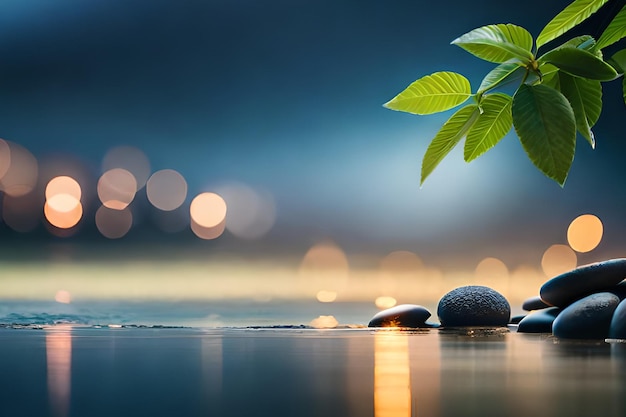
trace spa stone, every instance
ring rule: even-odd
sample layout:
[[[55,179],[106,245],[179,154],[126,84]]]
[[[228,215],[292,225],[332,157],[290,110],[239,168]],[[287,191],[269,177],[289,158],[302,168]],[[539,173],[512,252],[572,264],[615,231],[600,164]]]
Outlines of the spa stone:
[[[612,339],[626,339],[626,300],[620,302],[620,303],[614,312],[611,322],[609,336]]]
[[[546,304],[539,296],[535,296],[527,299],[523,301],[522,308],[523,310],[528,311],[538,310],[550,307],[550,305]]]
[[[445,294],[439,302],[437,312],[442,326],[447,327],[472,326],[505,326],[508,324],[511,312],[510,305],[506,299],[498,292],[490,288],[483,286],[463,286],[455,289]]]
[[[555,307],[551,307],[544,309],[535,311],[529,314],[519,322],[517,331],[521,333],[552,333],[552,326],[555,319],[562,309]]]
[[[603,292],[590,295],[579,300],[573,303],[563,310],[556,318],[553,323],[552,329],[553,335],[559,338],[576,339],[604,339],[609,337],[609,332],[613,315],[620,302],[619,298],[614,294],[607,292]]]
[[[614,287],[626,277],[626,258],[619,258],[585,265],[557,276],[544,283],[540,290],[540,296],[542,300],[551,305],[559,307],[565,307],[574,302],[588,295]]]
[[[379,312],[373,316],[368,325],[368,327],[396,327],[419,328],[426,328],[433,326],[424,322],[432,315],[424,306],[409,304],[402,304]]]

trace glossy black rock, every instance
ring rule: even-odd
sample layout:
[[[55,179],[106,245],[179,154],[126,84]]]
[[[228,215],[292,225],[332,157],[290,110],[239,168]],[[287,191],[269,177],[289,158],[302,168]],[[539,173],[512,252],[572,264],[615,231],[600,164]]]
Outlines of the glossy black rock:
[[[431,313],[424,307],[420,305],[408,304],[402,304],[379,312],[373,316],[368,325],[368,327],[397,327],[422,328],[433,327],[432,325],[424,322],[431,316]]]
[[[511,312],[510,305],[506,299],[498,292],[488,287],[482,286],[465,286],[454,289],[443,296],[438,305],[437,313],[442,326],[446,327],[469,326],[506,326],[509,321]]]
[[[626,339],[626,300],[622,300],[614,312],[611,322],[609,334],[609,337],[613,339]]]
[[[539,296],[536,296],[525,299],[522,305],[523,310],[528,311],[544,309],[545,308],[550,307],[550,305],[546,304]]]
[[[540,288],[540,298],[548,304],[559,307],[565,307],[574,302],[584,297],[597,292],[606,291],[610,288],[614,287],[626,277],[626,259],[622,258],[618,258],[586,265],[582,266],[553,278],[548,281]]]
[[[560,338],[577,339],[604,339],[609,337],[609,331],[613,315],[620,301],[616,295],[608,292],[602,292],[587,296],[573,303],[563,310],[555,319],[552,326],[553,335]]]
[[[536,311],[529,314],[520,321],[518,325],[517,331],[521,333],[551,333],[553,323],[557,315],[560,313],[561,309],[555,307],[552,307]]]

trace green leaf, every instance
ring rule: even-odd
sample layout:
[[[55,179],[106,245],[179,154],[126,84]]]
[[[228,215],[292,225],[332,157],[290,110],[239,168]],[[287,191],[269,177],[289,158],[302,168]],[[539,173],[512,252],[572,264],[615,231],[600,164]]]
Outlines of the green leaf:
[[[513,62],[507,62],[499,65],[487,74],[482,81],[477,93],[481,94],[494,88],[501,85],[504,85],[524,76],[525,68],[519,65],[519,63]]]
[[[489,62],[502,63],[513,59],[517,59],[524,64],[528,63],[533,59],[533,55],[531,51],[533,44],[532,36],[525,28],[510,24],[498,24],[480,27],[471,31],[452,41],[451,43],[459,46],[474,55]]]
[[[480,104],[482,112],[478,117],[475,123],[468,133],[465,144],[464,153],[464,158],[466,162],[472,161],[493,147],[508,133],[512,126],[512,117],[511,112],[512,98],[506,94],[500,93],[494,93],[484,97]]]
[[[562,44],[562,45],[557,48],[572,47],[582,49],[586,51],[590,52],[597,56],[599,59],[603,59],[603,55],[601,50],[596,47],[597,44],[595,39],[589,35],[583,35],[581,36],[575,37]]]
[[[473,103],[462,108],[452,115],[444,124],[429,145],[423,159],[421,171],[421,179],[420,183],[421,185],[443,159],[458,143],[466,134],[475,122],[480,113],[478,106]]]
[[[613,66],[620,74],[624,74],[626,71],[626,49],[624,49],[617,52],[610,58],[610,62]]]
[[[613,44],[626,36],[626,6],[624,6],[609,24],[598,40],[597,44],[597,48],[601,49]]]
[[[437,72],[421,78],[412,83],[403,91],[391,100],[383,105],[385,107],[394,110],[423,115],[441,112],[453,108],[467,100],[471,94],[471,89],[470,82],[463,75],[453,72]]]
[[[522,145],[528,156],[535,166],[548,177],[554,180],[563,187],[573,161],[575,150],[576,128],[574,112],[568,101],[561,93],[554,89],[541,84],[533,86],[522,84],[513,98],[512,111],[513,123]]]
[[[551,64],[544,64],[539,68],[543,78],[543,84],[549,86],[558,90],[560,89],[559,84],[559,69]]]
[[[548,23],[542,30],[537,39],[537,49],[555,39],[588,18],[609,0],[576,0],[568,6]]]
[[[602,87],[600,81],[589,80],[577,77],[564,73],[560,73],[560,91],[568,100],[572,107],[575,116],[577,129],[587,140],[594,149],[595,147],[595,139],[591,127],[598,121],[602,107]]]
[[[548,52],[539,58],[539,63],[550,63],[557,67],[561,70],[575,76],[602,81],[609,81],[615,79],[618,75],[613,67],[592,53],[582,49],[571,47],[559,47]]]
[[[624,78],[622,82],[623,94],[624,103],[626,104],[626,78]]]

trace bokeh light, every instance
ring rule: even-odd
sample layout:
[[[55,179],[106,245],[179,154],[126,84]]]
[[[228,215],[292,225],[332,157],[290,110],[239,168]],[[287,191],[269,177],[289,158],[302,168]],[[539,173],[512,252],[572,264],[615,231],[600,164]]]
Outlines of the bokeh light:
[[[170,169],[165,169],[156,172],[149,178],[146,184],[146,190],[147,198],[154,207],[164,211],[171,211],[176,209],[183,204],[187,195],[187,183],[183,176],[177,171]]]
[[[79,184],[74,178],[67,176],[57,176],[49,181],[46,187],[45,194],[46,199],[49,200],[58,195],[68,195],[72,197],[77,201],[80,201],[82,193],[81,188]]]
[[[69,229],[77,225],[81,219],[83,214],[82,204],[69,195],[60,194],[53,197],[44,204],[44,214],[47,221],[54,226],[61,229]]]
[[[0,138],[0,182],[4,176],[9,169],[11,161],[11,152],[9,144],[4,140]]]
[[[380,296],[375,299],[375,305],[380,309],[385,309],[393,307],[397,304],[397,300],[393,297],[389,296]]]
[[[338,291],[342,290],[346,287],[349,275],[349,264],[345,252],[333,242],[327,241],[312,246],[303,257],[298,271],[300,278],[310,284],[328,291]]]
[[[588,252],[596,248],[602,239],[603,235],[603,225],[600,219],[596,216],[592,214],[584,214],[574,219],[570,224],[567,231],[567,237],[570,247],[576,251],[581,253]]]
[[[316,294],[316,298],[319,302],[326,303],[330,303],[334,302],[337,298],[337,294],[335,291],[321,290]]]
[[[127,208],[120,210],[111,209],[103,205],[97,211],[95,217],[96,226],[102,235],[110,239],[116,239],[124,237],[128,233],[132,226],[133,219],[132,212]]]
[[[399,275],[406,275],[404,274],[414,275],[423,268],[423,262],[415,253],[408,251],[401,250],[399,251],[395,251],[390,253],[383,258],[380,263],[380,270],[382,274]]]
[[[480,261],[475,270],[475,274],[477,279],[507,279],[509,275],[509,271],[505,263],[500,260],[496,258],[492,257],[488,257]]]
[[[60,290],[56,292],[55,297],[55,301],[59,303],[66,304],[70,304],[71,302],[71,293],[65,290]]]
[[[137,148],[130,146],[118,146],[109,150],[103,158],[102,167],[103,172],[109,171],[116,168],[121,168],[131,173],[136,180],[134,193],[144,187],[150,175],[151,171],[150,163],[144,152]]]
[[[322,315],[310,321],[310,326],[317,329],[327,329],[336,328],[339,324],[337,319],[331,315]]]
[[[12,142],[6,141],[1,141],[0,150],[4,155],[0,158],[0,172],[5,171],[0,180],[0,190],[13,197],[18,197],[23,196],[33,191],[37,183],[38,175],[38,162],[31,152],[22,146]],[[7,159],[10,159],[8,169],[6,165]]]
[[[235,236],[243,239],[250,240],[258,239],[268,233],[274,225],[275,219],[275,205],[273,200],[269,194],[259,192],[246,185],[238,183],[232,183],[218,189],[218,193],[223,197],[228,206],[228,217],[226,223],[227,230]]]
[[[132,202],[135,197],[137,188],[137,181],[133,174],[128,170],[120,168],[115,168],[105,172],[100,178],[97,185],[97,190],[100,200],[105,207],[116,210],[123,210]]]
[[[215,239],[223,234],[225,229],[227,209],[226,203],[222,197],[215,193],[206,192],[198,195],[193,199],[190,205],[190,225],[192,230],[199,238],[207,240]]]
[[[83,208],[80,201],[82,193],[81,188],[77,181],[68,176],[59,176],[50,180],[47,185],[45,190],[46,202],[44,206],[44,215],[47,221],[52,225],[58,228],[65,229],[69,229],[77,225],[83,214]]]
[[[568,245],[556,244],[549,247],[544,253],[541,262],[542,270],[547,277],[553,277],[573,269],[577,267],[577,255]]]

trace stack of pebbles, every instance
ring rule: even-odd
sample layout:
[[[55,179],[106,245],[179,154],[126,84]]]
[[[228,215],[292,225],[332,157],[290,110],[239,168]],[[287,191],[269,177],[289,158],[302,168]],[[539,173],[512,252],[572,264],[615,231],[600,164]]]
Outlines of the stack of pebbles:
[[[544,283],[537,296],[527,299],[522,306],[529,314],[512,321],[518,324],[517,332],[526,333],[552,333],[556,338],[571,339],[615,339],[626,340],[626,258],[603,261],[583,266],[557,276]],[[490,288],[482,286],[465,286],[454,289],[442,297],[438,304],[437,313],[442,327],[477,327],[506,326],[510,321],[510,304],[501,294]],[[432,315],[424,306],[409,304],[403,304],[377,313],[369,323],[369,327],[433,328],[439,325],[425,321]]]
[[[611,259],[604,261],[585,265],[557,276],[544,283],[540,289],[539,295],[528,299],[523,304],[523,309],[531,312],[518,322],[518,332],[537,333],[552,333],[556,338],[571,339],[626,339],[626,263],[626,259]]]

